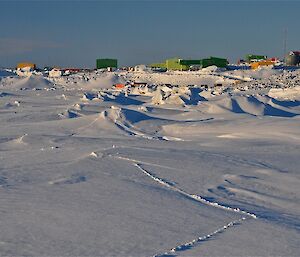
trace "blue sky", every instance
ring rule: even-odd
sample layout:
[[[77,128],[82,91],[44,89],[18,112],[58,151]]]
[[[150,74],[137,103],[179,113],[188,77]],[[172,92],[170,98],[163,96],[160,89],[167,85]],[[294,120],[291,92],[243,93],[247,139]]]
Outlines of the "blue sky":
[[[40,67],[51,65],[94,68],[96,57],[113,57],[118,59],[120,65],[132,65],[142,63],[150,63],[177,56],[183,58],[203,58],[211,55],[225,57],[234,62],[248,53],[255,53],[281,57],[283,53],[284,29],[288,30],[287,45],[288,50],[300,50],[299,17],[300,1],[278,1],[266,0],[262,1],[246,0],[235,1],[169,0],[157,1],[150,0],[130,1],[124,0],[100,1],[54,1],[0,0],[1,11],[0,20],[1,29],[0,42],[0,66],[13,66],[20,61],[31,61],[37,63]]]

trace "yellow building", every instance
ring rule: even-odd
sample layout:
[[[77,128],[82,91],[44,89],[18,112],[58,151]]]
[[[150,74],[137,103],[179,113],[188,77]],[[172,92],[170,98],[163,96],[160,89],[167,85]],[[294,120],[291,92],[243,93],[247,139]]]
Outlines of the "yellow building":
[[[274,65],[274,61],[270,60],[262,60],[262,61],[250,63],[251,69],[256,69],[263,66],[272,66]]]
[[[21,69],[26,68],[36,69],[36,65],[33,63],[25,62],[23,63],[18,63],[17,65],[17,69]]]

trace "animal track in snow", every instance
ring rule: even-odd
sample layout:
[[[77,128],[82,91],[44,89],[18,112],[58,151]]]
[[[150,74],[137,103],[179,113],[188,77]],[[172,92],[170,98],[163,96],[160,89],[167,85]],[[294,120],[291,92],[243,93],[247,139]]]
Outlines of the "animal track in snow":
[[[234,208],[219,204],[219,203],[206,200],[206,199],[198,195],[192,194],[190,194],[181,189],[174,186],[173,183],[167,182],[163,179],[156,176],[151,173],[143,168],[140,164],[136,163],[134,165],[149,177],[153,179],[155,181],[177,192],[178,192],[184,196],[202,203],[208,205],[218,208],[233,212],[236,212],[253,218],[256,219],[257,217],[256,215],[242,210],[238,208]]]
[[[165,257],[174,255],[176,252],[183,251],[187,250],[191,248],[196,244],[207,240],[211,237],[221,233],[227,229],[244,221],[247,219],[252,218],[256,219],[257,217],[256,215],[239,209],[240,208],[233,208],[219,204],[220,203],[209,201],[200,196],[196,195],[190,194],[181,189],[174,186],[173,183],[168,182],[163,179],[156,176],[151,173],[142,167],[139,163],[134,163],[134,165],[149,177],[160,184],[173,190],[189,198],[210,206],[217,208],[223,209],[227,211],[235,212],[241,214],[245,215],[248,217],[243,217],[237,220],[232,221],[229,223],[221,227],[209,234],[202,236],[198,237],[198,238],[186,243],[181,244],[162,254],[154,255],[154,257]]]
[[[161,185],[170,189],[188,198],[196,201],[206,205],[225,210],[226,211],[235,212],[246,216],[239,219],[230,222],[221,227],[209,234],[202,236],[200,236],[192,241],[181,244],[169,250],[162,254],[153,255],[156,257],[160,257],[175,256],[177,252],[188,250],[197,244],[205,241],[214,236],[223,232],[229,228],[234,226],[250,218],[257,219],[257,217],[255,214],[242,210],[238,208],[234,208],[227,206],[219,204],[220,203],[210,201],[198,195],[188,193],[185,191],[175,186],[174,187],[175,183],[169,182],[155,175],[142,167],[142,163],[136,160],[124,157],[111,155],[111,157],[117,158],[123,160],[129,161],[143,173],[150,178]],[[149,165],[153,164],[147,163]]]
[[[223,232],[227,229],[234,226],[248,219],[245,217],[240,218],[240,219],[232,221],[221,227],[209,234],[202,236],[199,237],[189,242],[184,243],[177,246],[162,254],[155,255],[152,257],[167,257],[176,256],[176,253],[182,251],[188,250],[195,246],[198,243],[200,243],[208,240],[212,237]]]

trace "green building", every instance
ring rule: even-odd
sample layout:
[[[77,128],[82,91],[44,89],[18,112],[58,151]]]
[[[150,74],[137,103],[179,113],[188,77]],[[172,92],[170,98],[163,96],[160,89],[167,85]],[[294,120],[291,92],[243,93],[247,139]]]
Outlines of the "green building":
[[[201,61],[203,60],[189,60],[181,59],[180,62],[180,64],[190,67],[190,66],[197,65],[201,66]]]
[[[181,63],[181,59],[177,58],[170,58],[172,59],[168,59],[165,61],[166,67],[169,70],[179,70],[181,71],[190,69],[188,68],[190,67]]]
[[[165,62],[161,63],[156,63],[150,64],[150,67],[155,68],[160,68],[170,70],[175,70],[184,71],[189,70],[189,67],[194,64],[198,64],[199,62],[199,60],[194,63],[193,60],[184,60],[177,58],[173,58],[165,60]]]
[[[157,68],[166,69],[166,63],[155,63],[148,65],[153,68]]]
[[[226,68],[228,64],[228,60],[223,58],[215,57],[209,57],[211,58],[203,59],[201,61],[201,67],[204,68],[205,68],[209,66],[213,66],[213,65],[218,67],[221,68]]]
[[[261,55],[257,55],[250,54],[246,55],[246,60],[249,64],[250,63],[254,61],[259,61],[266,60],[267,58],[267,56]]]
[[[214,65],[218,67],[225,68],[228,64],[228,63],[227,59],[215,57],[211,57],[209,58],[196,60],[198,59],[182,59],[176,58],[168,59],[163,63],[155,63],[150,65],[150,67],[157,68],[165,68],[169,70],[176,70],[185,71],[189,70],[191,66],[198,66],[201,68],[206,68],[206,67]]]
[[[106,58],[108,59],[97,59],[96,62],[96,67],[97,69],[112,68],[117,68],[117,59],[110,59]]]

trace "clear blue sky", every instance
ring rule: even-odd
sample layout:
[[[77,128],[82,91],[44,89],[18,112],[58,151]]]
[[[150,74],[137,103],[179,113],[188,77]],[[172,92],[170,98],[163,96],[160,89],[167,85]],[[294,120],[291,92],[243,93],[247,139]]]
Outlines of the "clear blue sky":
[[[0,66],[13,66],[20,61],[31,61],[37,63],[40,67],[51,65],[81,67],[89,67],[93,68],[97,57],[113,57],[118,59],[120,65],[130,65],[155,62],[171,57],[177,56],[183,58],[204,58],[212,55],[226,57],[232,62],[248,53],[255,53],[282,57],[283,53],[284,29],[288,29],[287,50],[300,50],[299,17],[300,1],[277,1],[267,0],[261,1],[247,0],[233,1],[169,0],[157,1],[150,0],[130,1],[124,0],[100,1],[49,1],[42,0],[30,1],[0,0]]]

